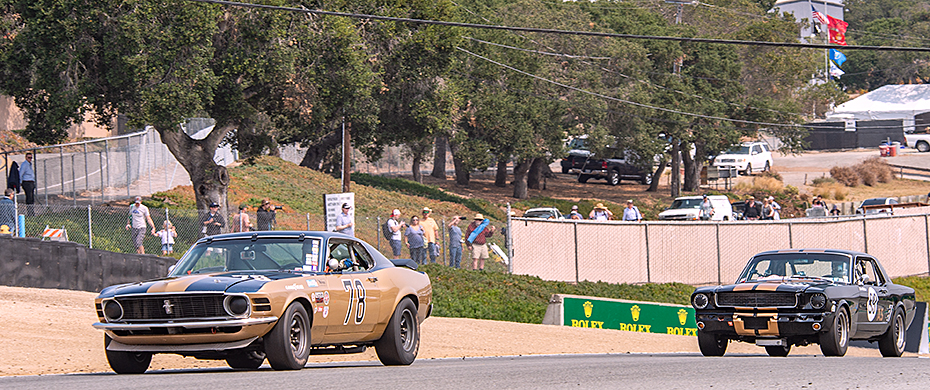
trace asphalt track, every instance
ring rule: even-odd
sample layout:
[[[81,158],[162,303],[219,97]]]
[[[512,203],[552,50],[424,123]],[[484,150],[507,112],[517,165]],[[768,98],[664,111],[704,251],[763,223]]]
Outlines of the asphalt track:
[[[419,360],[409,367],[385,367],[376,362],[360,362],[313,364],[299,371],[275,372],[266,365],[257,371],[235,371],[228,369],[209,369],[154,371],[141,375],[116,375],[111,373],[8,377],[0,378],[0,389],[40,389],[97,390],[102,389],[229,389],[250,388],[273,389],[537,389],[645,389],[656,390],[679,389],[749,389],[772,388],[807,389],[930,389],[930,358],[867,358],[861,357],[827,358],[820,356],[790,356],[786,358],[773,358],[762,355],[749,355],[708,358],[692,354],[614,354],[610,355],[569,355]]]

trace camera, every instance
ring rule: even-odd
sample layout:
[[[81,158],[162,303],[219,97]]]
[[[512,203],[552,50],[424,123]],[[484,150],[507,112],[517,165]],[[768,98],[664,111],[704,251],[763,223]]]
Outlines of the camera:
[[[463,216],[459,217],[460,220],[467,220],[467,217]]]
[[[282,210],[283,208],[283,206],[277,205],[272,207],[274,208],[272,209],[277,210]]]

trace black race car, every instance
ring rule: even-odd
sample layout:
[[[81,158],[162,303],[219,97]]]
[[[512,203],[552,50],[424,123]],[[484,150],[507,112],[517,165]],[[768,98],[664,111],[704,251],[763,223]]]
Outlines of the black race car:
[[[758,253],[750,260],[734,285],[698,287],[690,298],[696,315],[698,343],[704,356],[723,356],[730,340],[754,343],[765,348],[770,356],[787,356],[793,345],[819,344],[825,356],[844,356],[850,339],[877,341],[882,355],[888,357],[902,356],[905,346],[905,332],[914,317],[915,291],[909,287],[893,284],[884,269],[873,256],[860,252],[829,249],[792,249]]]

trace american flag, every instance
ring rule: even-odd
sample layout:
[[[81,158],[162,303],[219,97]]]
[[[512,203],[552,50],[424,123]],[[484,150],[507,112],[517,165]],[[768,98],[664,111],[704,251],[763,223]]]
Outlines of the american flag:
[[[812,10],[812,14],[814,19],[818,20],[820,24],[827,24],[828,22],[826,17],[812,6],[811,5]]]

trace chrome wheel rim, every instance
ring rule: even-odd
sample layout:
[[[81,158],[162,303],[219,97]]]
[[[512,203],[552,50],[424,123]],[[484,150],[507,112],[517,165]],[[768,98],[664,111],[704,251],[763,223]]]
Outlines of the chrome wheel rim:
[[[896,315],[895,318],[893,325],[892,323],[895,339],[895,344],[898,351],[903,351],[905,344],[905,332],[903,331],[904,327],[904,320],[901,315]]]
[[[846,315],[844,311],[841,311],[837,320],[837,335],[839,339],[838,343],[840,347],[845,347],[847,343],[848,335],[848,327]]]
[[[412,351],[416,339],[415,334],[416,331],[411,312],[408,310],[404,310],[399,326],[399,336],[404,350],[408,352]]]
[[[293,352],[295,356],[302,356],[306,348],[307,338],[305,335],[307,328],[306,319],[299,313],[295,312],[291,320],[289,335],[290,343]]]

